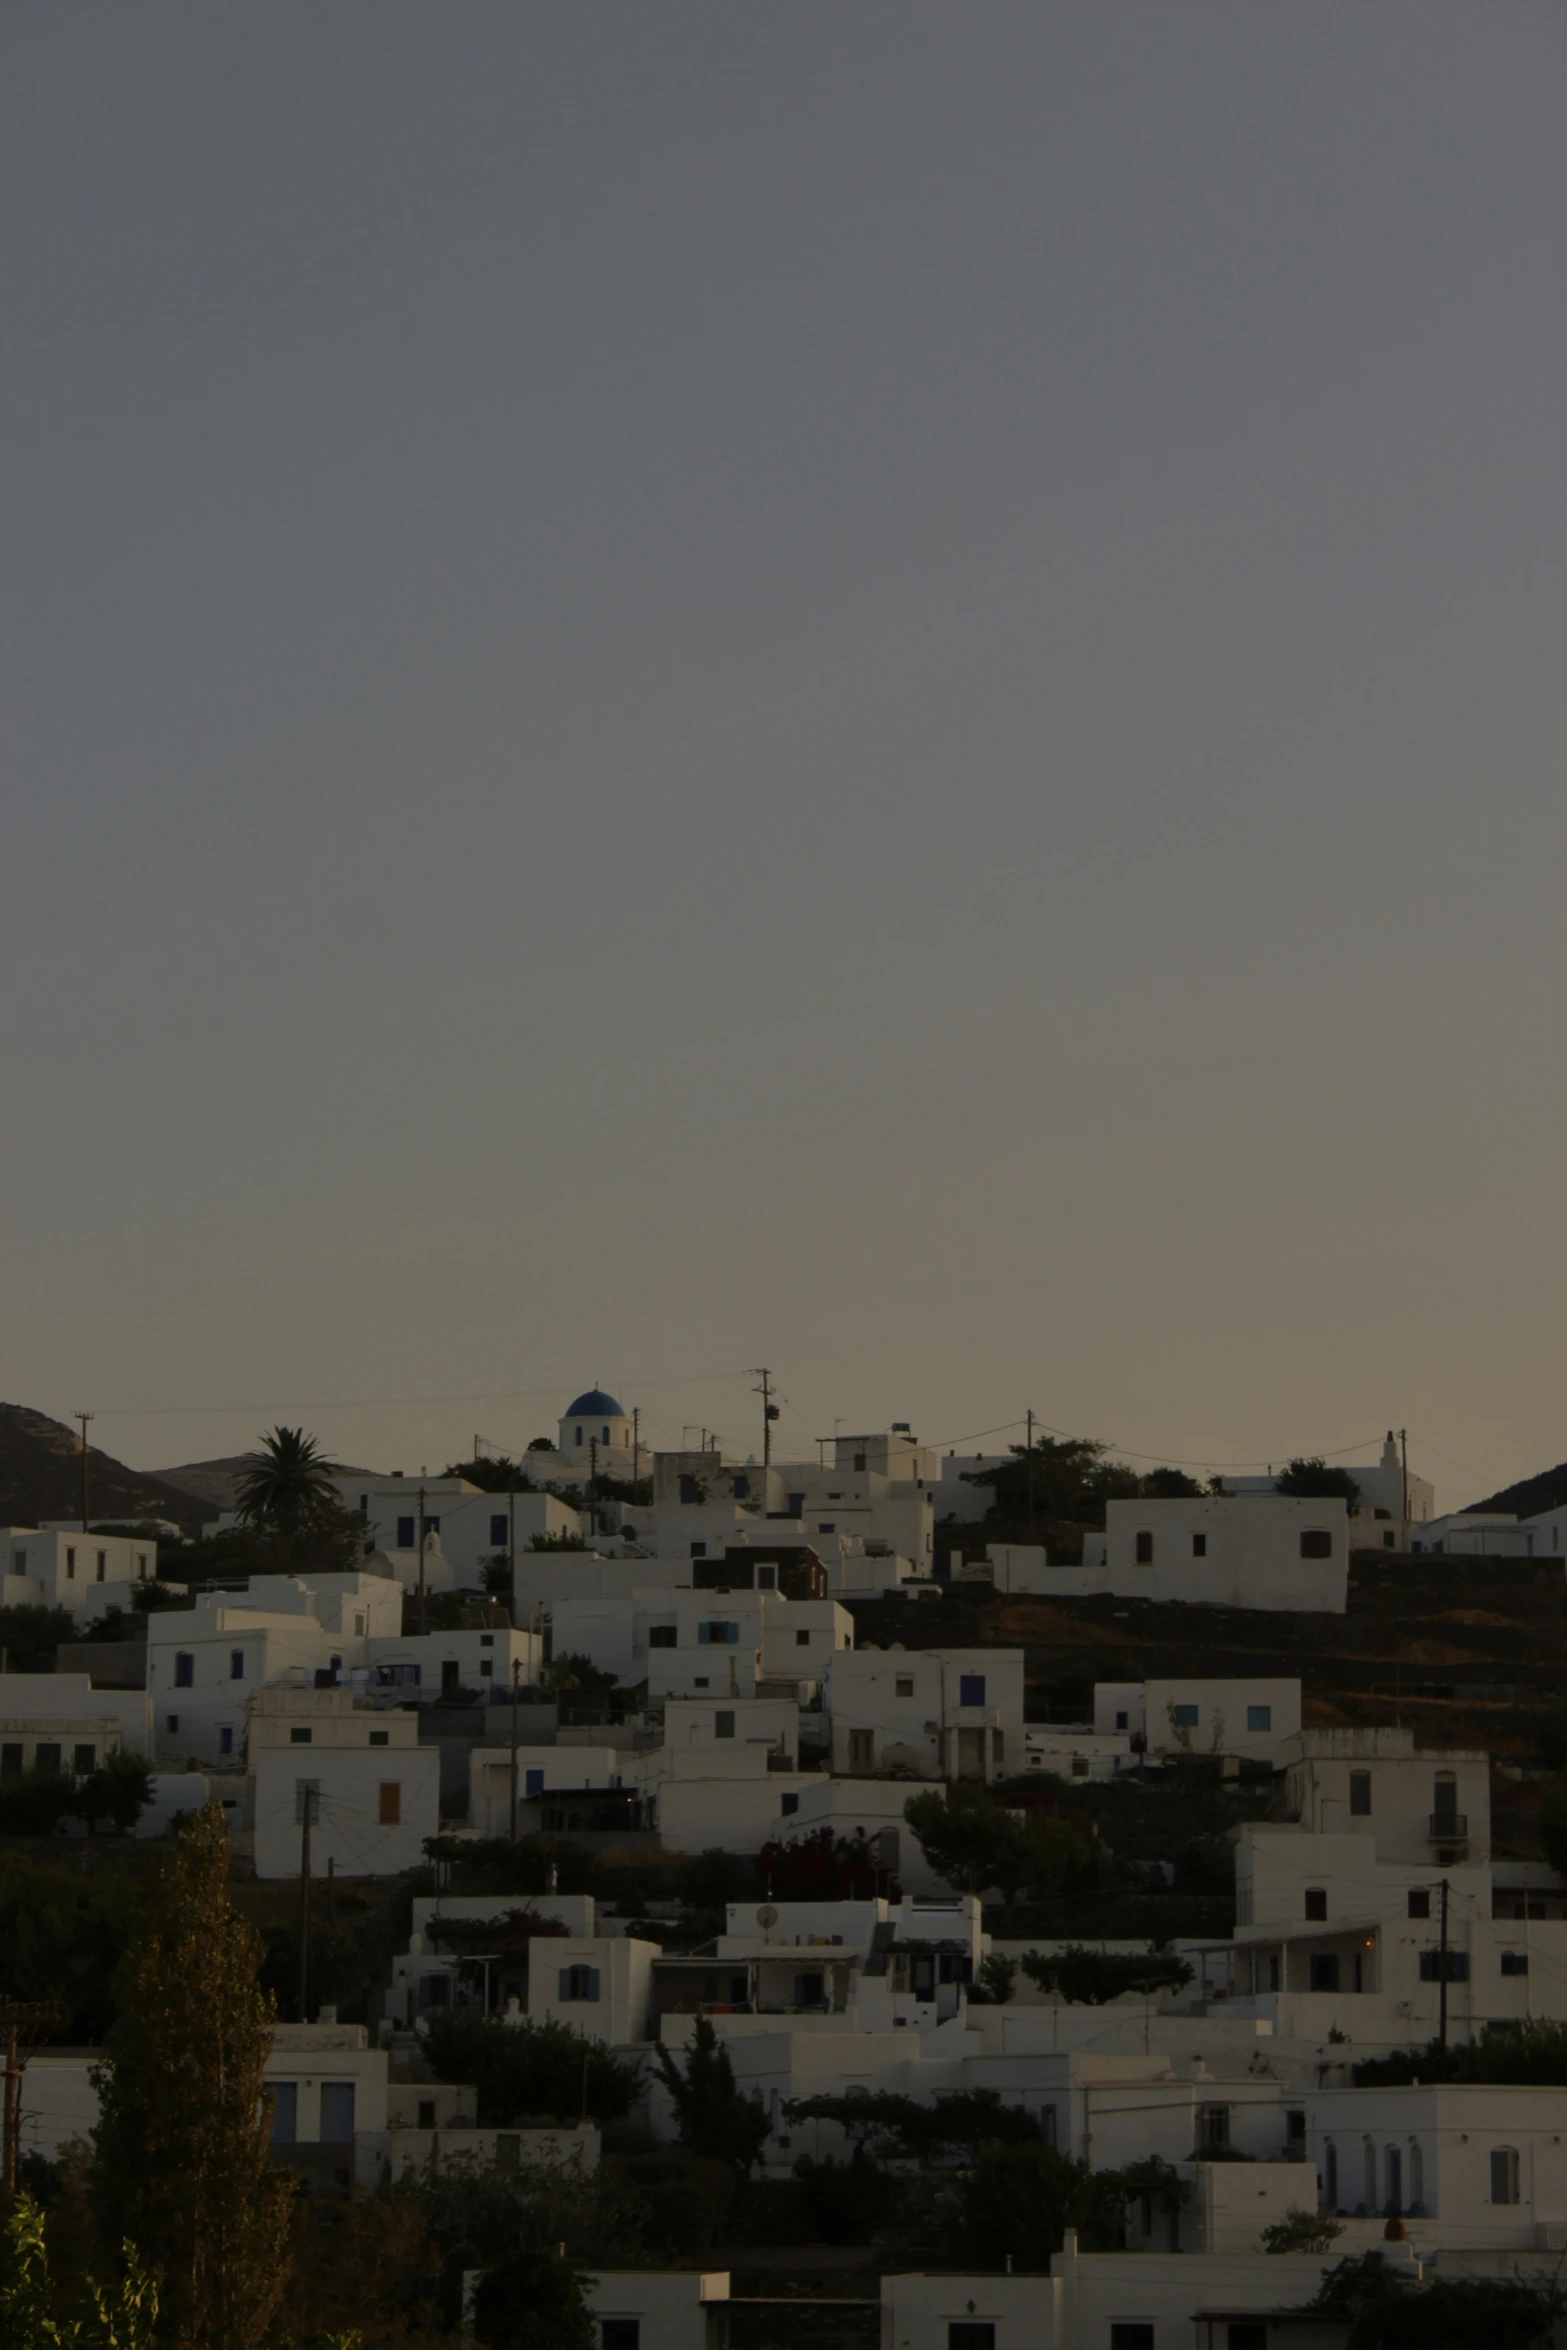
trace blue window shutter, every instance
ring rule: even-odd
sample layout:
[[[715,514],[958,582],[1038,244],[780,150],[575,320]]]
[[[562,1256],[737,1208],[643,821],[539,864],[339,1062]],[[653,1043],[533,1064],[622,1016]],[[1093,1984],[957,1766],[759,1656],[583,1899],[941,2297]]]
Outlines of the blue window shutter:
[[[600,1995],[600,1971],[596,1968],[589,1968],[585,1970],[588,1989],[587,1994],[589,1999],[596,2002]]]
[[[983,1706],[986,1702],[986,1677],[981,1674],[965,1674],[960,1676],[959,1703],[964,1706]]]
[[[702,1645],[711,1644],[713,1626],[709,1623],[703,1622],[698,1625],[698,1643]]]

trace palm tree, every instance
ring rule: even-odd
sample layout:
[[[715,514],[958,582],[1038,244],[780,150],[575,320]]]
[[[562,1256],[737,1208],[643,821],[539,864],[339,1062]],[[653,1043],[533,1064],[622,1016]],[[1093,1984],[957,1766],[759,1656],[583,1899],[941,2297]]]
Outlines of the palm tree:
[[[279,1426],[263,1437],[260,1450],[247,1456],[247,1465],[236,1487],[237,1514],[242,1523],[273,1535],[281,1552],[290,1552],[300,1537],[339,1506],[332,1480],[340,1471],[337,1464],[326,1459],[315,1439],[301,1429]]]

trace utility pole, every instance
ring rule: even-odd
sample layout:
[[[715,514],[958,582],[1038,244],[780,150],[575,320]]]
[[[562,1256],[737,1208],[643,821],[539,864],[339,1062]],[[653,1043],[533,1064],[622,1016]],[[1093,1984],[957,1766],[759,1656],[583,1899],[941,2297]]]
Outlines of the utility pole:
[[[639,1480],[639,1463],[640,1445],[639,1441],[640,1407],[633,1407],[633,1484]]]
[[[519,1688],[522,1661],[514,1658],[511,1665],[511,1716],[509,1794],[509,1824],[510,1840],[514,1846],[518,1841],[519,1815]]]
[[[780,1417],[779,1408],[772,1402],[773,1390],[770,1370],[766,1367],[759,1367],[753,1374],[760,1384],[752,1392],[761,1396],[763,1405],[763,1463],[764,1471],[770,1467],[772,1423]]]
[[[417,1587],[421,1636],[428,1631],[425,1547],[426,1523],[426,1491],[424,1481],[425,1471],[421,1468],[421,1480],[418,1490],[418,1512],[417,1525],[418,1547],[418,1574]]]
[[[1448,2026],[1448,1942],[1449,1920],[1449,1882],[1445,1876],[1440,1883],[1439,2000],[1439,2018],[1438,2041],[1440,2050],[1445,2052],[1447,2048]]]
[[[514,1476],[508,1491],[508,1564],[511,1576],[511,1604],[515,1606],[516,1592],[515,1572],[516,1552],[516,1532],[515,1511],[516,1493]],[[510,1622],[512,1609],[509,1605],[507,1613]]]
[[[311,1828],[317,1815],[319,1788],[313,1784],[303,1781],[300,1785],[302,1839],[301,1843],[299,2008],[301,2023],[308,2021],[307,2001],[310,1949],[310,1932]]]
[[[21,2089],[25,2050],[56,2017],[53,2003],[0,2000],[0,2071],[3,2075],[3,2118],[0,2122],[0,2182],[7,2197],[16,2195],[20,2178]]]
[[[1401,1545],[1407,1552],[1409,1545],[1409,1487],[1407,1449],[1407,1430],[1400,1430],[1402,1478],[1402,1516]]]
[[[1034,1416],[1030,1407],[1026,1413],[1027,1514],[1027,1521],[1029,1540],[1032,1544],[1035,1530],[1033,1434]]]
[[[81,1424],[80,1474],[81,1530],[85,1535],[89,1530],[89,1453],[87,1427],[96,1414],[85,1411],[76,1411],[72,1416]]]

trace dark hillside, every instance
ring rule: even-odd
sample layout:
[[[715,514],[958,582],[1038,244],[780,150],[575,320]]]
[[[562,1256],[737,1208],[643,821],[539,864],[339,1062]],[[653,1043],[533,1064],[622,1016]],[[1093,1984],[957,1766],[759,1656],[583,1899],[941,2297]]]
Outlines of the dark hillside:
[[[26,1406],[0,1404],[0,1524],[24,1526],[73,1517],[81,1506],[80,1432]],[[167,1519],[194,1535],[211,1511],[196,1496],[153,1475],[137,1472],[91,1445],[88,1454],[90,1515],[94,1523],[105,1524],[156,1518]]]
[[[1477,1512],[1511,1513],[1521,1517],[1529,1517],[1551,1509],[1567,1506],[1567,1461],[1551,1469],[1518,1482],[1466,1507]]]

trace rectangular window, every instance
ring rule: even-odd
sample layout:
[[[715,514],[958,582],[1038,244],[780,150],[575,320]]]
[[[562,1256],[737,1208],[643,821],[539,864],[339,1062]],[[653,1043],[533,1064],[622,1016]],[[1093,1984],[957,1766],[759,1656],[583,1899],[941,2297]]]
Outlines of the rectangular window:
[[[1517,2150],[1510,2147],[1499,2147],[1492,2150],[1490,2158],[1491,2200],[1493,2204],[1516,2205],[1520,2200],[1520,2164]]]
[[[748,1476],[741,1474],[736,1474],[733,1480],[733,1495],[735,1499],[744,1501],[750,1497],[750,1482]]]
[[[1227,2350],[1268,2350],[1268,2329],[1265,2322],[1249,2321],[1231,2321],[1226,2328]]]
[[[986,1703],[986,1676],[982,1674],[961,1674],[959,1684],[959,1704],[963,1707],[983,1707]]]
[[[324,2144],[347,2144],[353,2141],[355,2121],[355,2084],[351,2081],[345,2082],[323,2081],[320,2088],[320,2142]]]
[[[525,1767],[525,1780],[524,1793],[529,1799],[544,1793],[545,1772],[541,1767]]]
[[[389,1730],[371,1730],[368,1735],[368,1742],[371,1747],[388,1747],[390,1742]]]
[[[1246,1726],[1248,1733],[1270,1733],[1272,1726],[1271,1705],[1248,1705],[1246,1716]]]
[[[792,1517],[798,1518],[803,1516],[806,1495],[802,1493],[790,1493],[787,1497],[788,1514]]]
[[[1503,1976],[1526,1976],[1529,1971],[1529,1961],[1528,1954],[1516,1951],[1502,1951],[1500,1958],[1500,1971]]]
[[[698,1481],[694,1475],[682,1473],[679,1477],[678,1493],[680,1504],[687,1506],[693,1506],[699,1503]]]
[[[1230,2143],[1231,2108],[1225,2104],[1200,2105],[1197,2114],[1197,2134],[1196,2141],[1198,2148],[1207,2151],[1228,2147]]]
[[[421,2129],[433,2129],[436,2125],[436,2100],[432,2098],[417,2100],[417,2126]]]
[[[179,1716],[173,1712],[165,1716],[166,1732],[171,1735],[178,1733],[179,1728]]]
[[[66,1552],[66,1569],[68,1579],[74,1579],[76,1572],[76,1551],[74,1547],[68,1546]]]
[[[106,1552],[99,1550],[96,1555],[96,1579],[100,1584],[106,1580]]]
[[[396,1547],[409,1548],[416,1546],[416,1521],[414,1516],[398,1516],[397,1525]]]
[[[219,1748],[221,1756],[231,1756],[234,1750],[234,1735],[232,1727],[225,1725],[220,1728],[219,1735]]]
[[[24,1769],[24,1749],[21,1743],[7,1742],[0,1746],[0,1779],[12,1779],[22,1777]]]
[[[795,1633],[795,1645],[800,1646],[808,1646],[812,1637],[808,1629],[797,1629]]]
[[[913,1699],[915,1691],[913,1676],[897,1676],[895,1680],[895,1696],[900,1699]]]
[[[314,1735],[310,1726],[296,1726],[290,1728],[290,1743],[297,1745],[310,1744]]]
[[[718,1620],[700,1623],[698,1627],[698,1644],[727,1645],[738,1645],[739,1627],[736,1622]]]
[[[1170,1710],[1173,1724],[1178,1727],[1194,1728],[1198,1726],[1200,1717],[1200,1708],[1195,1702],[1175,1703]]]
[[[1349,1777],[1349,1806],[1351,1816],[1369,1817],[1372,1810],[1372,1774],[1368,1771],[1353,1771]]]
[[[1192,1555],[1197,1558],[1205,1558],[1207,1554],[1207,1532],[1194,1532],[1192,1536]]]
[[[1151,2322],[1112,2322],[1110,2329],[1110,2350],[1155,2350],[1155,2328]]]
[[[245,1665],[244,1653],[242,1649],[231,1650],[230,1665],[230,1677],[234,1680],[244,1679]]]
[[[380,1783],[379,1792],[379,1824],[384,1826],[401,1824],[401,1782]]]
[[[481,1678],[493,1678],[494,1670],[493,1659],[482,1659],[479,1666],[479,1673]]]
[[[813,2008],[825,2005],[825,1974],[821,1971],[796,1973],[794,1980],[794,2005],[798,2008]]]
[[[849,1731],[848,1754],[850,1768],[871,1769],[874,1762],[874,1745],[872,1729],[856,1728]]]
[[[640,2321],[636,2318],[603,2318],[600,2329],[600,2350],[640,2350]]]
[[[732,1710],[716,1711],[714,1717],[714,1738],[734,1740],[736,1716]]]
[[[690,1556],[694,1559],[705,1559],[707,1555],[707,1545],[705,1540],[695,1540],[690,1543]]]
[[[1450,1949],[1446,1954],[1446,1978],[1448,1982],[1467,1982],[1469,1978],[1469,1953]],[[1441,1960],[1442,1954],[1439,1949],[1422,1951],[1419,1955],[1419,1975],[1423,1982],[1439,1982],[1442,1978]]]
[[[1331,1531],[1322,1529],[1305,1529],[1300,1532],[1299,1545],[1300,1556],[1313,1559],[1330,1558],[1333,1554],[1333,1543]]]
[[[1138,1530],[1135,1536],[1135,1564],[1152,1564],[1154,1557],[1154,1536],[1151,1530]]]
[[[987,2321],[950,2321],[947,2330],[947,2350],[995,2350],[995,2324]]]
[[[559,1969],[558,2000],[563,2003],[596,2003],[599,1998],[600,1975],[598,1969],[584,1964],[578,1964]]]
[[[785,1793],[781,1798],[781,1816],[791,1816],[798,1812],[799,1804],[799,1793]]]
[[[492,1549],[504,1550],[508,1544],[509,1526],[507,1515],[502,1514],[492,1514],[490,1518],[490,1542]]]
[[[194,1655],[189,1652],[176,1652],[175,1659],[174,1686],[182,1688],[192,1687],[194,1676]]]
[[[1325,1887],[1310,1887],[1305,1889],[1304,1900],[1304,1916],[1309,1921],[1324,1922],[1327,1918],[1327,1892]]]
[[[650,1628],[648,1636],[649,1649],[671,1649],[677,1646],[677,1628],[672,1625],[658,1625]]]
[[[93,1772],[96,1762],[96,1747],[90,1743],[77,1743],[73,1749],[73,1771],[80,1776]],[[1504,1957],[1503,1972],[1508,1971]]]
[[[298,2083],[293,2081],[266,2083],[273,2100],[271,2142],[280,2145],[294,2144],[297,2136],[297,2117]]]
[[[1429,1919],[1431,1914],[1431,1900],[1429,1888],[1413,1888],[1408,1891],[1407,1906],[1407,1914],[1412,1919]]]

